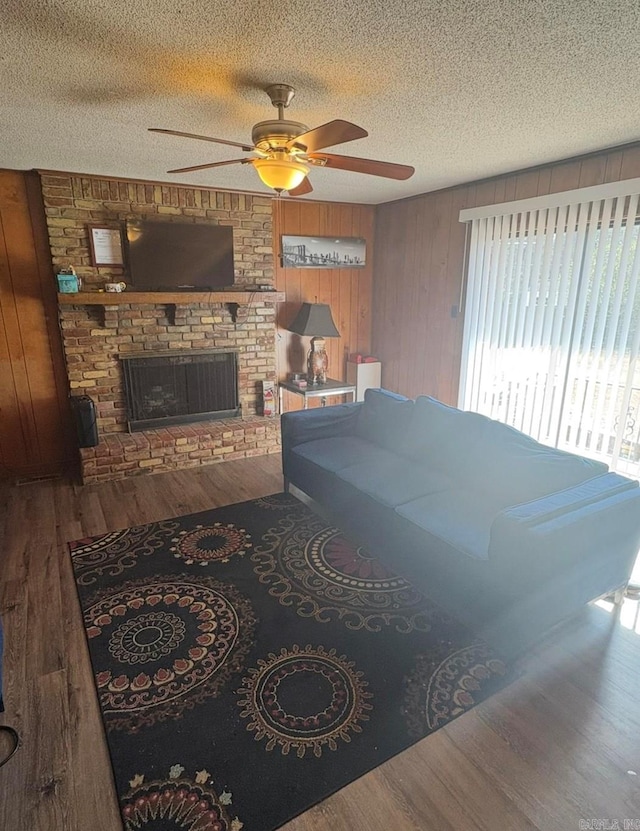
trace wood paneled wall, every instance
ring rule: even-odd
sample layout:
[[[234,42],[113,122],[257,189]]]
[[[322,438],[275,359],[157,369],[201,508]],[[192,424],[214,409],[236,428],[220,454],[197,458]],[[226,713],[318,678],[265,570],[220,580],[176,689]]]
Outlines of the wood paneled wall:
[[[66,378],[57,323],[56,291],[48,246],[38,175],[5,170],[0,172],[0,475],[33,476],[59,472],[71,452]]]
[[[288,373],[305,371],[309,341],[287,331],[286,326],[293,320],[302,302],[317,302],[330,304],[333,317],[341,337],[327,340],[330,377],[341,380],[345,378],[347,355],[355,352],[369,353],[371,349],[373,260],[374,256],[374,225],[375,207],[366,205],[283,200],[274,200],[274,255],[277,290],[286,292],[287,299],[278,310],[277,355],[278,377],[285,378]],[[314,236],[361,237],[367,242],[366,267],[353,269],[298,269],[281,267],[281,234]],[[299,402],[298,396],[291,396],[286,409],[296,407]]]
[[[373,350],[383,363],[383,386],[407,395],[430,394],[452,405],[457,403],[463,320],[460,306],[464,272],[466,226],[458,221],[459,211],[464,208],[521,199],[640,176],[640,143],[613,150],[591,155],[378,206],[376,213],[373,300]]]

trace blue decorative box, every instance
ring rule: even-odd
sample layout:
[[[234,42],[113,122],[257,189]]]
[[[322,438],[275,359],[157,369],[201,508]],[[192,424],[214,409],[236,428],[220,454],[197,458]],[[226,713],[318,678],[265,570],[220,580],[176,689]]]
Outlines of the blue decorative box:
[[[71,274],[57,273],[58,289],[60,293],[76,293],[80,291],[79,279],[77,275]]]

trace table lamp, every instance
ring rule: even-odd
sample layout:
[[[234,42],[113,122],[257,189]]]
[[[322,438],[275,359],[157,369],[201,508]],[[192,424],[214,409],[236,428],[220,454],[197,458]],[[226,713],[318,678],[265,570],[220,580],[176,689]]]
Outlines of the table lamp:
[[[329,305],[325,304],[304,302],[293,321],[287,329],[302,336],[311,336],[311,344],[307,359],[307,383],[319,386],[327,381],[328,357],[325,347],[325,337],[340,337],[332,317]]]

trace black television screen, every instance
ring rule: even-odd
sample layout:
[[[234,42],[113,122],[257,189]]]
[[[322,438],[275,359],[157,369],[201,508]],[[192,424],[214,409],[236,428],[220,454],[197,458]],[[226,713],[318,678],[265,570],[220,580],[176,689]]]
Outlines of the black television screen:
[[[234,283],[233,230],[231,226],[143,221],[127,221],[126,227],[128,275],[131,289],[141,291],[207,291],[231,287]]]

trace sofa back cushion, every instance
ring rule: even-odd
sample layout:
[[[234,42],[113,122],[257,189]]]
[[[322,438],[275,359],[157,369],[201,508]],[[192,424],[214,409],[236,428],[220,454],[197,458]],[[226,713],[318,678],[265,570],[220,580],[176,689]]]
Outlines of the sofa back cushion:
[[[542,496],[569,488],[592,478],[609,472],[606,464],[541,444],[532,438],[511,427],[491,420],[485,435],[486,440],[478,459],[478,466],[471,476],[478,487],[491,487],[503,498],[504,505],[514,505],[536,499]]]
[[[520,431],[476,413],[462,411],[425,396],[420,396],[416,401],[411,422],[401,452],[406,456],[438,467],[457,479],[467,488],[475,489],[493,498],[503,506],[516,505],[569,487],[607,472],[607,465],[543,445]]]
[[[416,400],[411,419],[399,452],[411,460],[424,462],[450,472],[457,479],[464,482],[477,465],[474,458],[483,442],[483,435],[486,430],[489,419],[479,414],[464,412],[428,396],[419,396]]]
[[[359,413],[354,433],[360,438],[364,439],[393,452],[397,451],[399,445],[405,438],[414,405],[412,400],[398,394],[382,389],[369,388],[365,392],[365,398]]]

